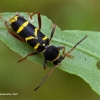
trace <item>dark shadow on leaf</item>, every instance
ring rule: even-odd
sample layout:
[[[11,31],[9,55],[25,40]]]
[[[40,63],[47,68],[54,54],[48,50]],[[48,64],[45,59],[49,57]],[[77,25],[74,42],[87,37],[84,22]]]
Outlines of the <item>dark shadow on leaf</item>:
[[[99,63],[98,61],[96,65],[99,70],[100,70],[100,60]]]

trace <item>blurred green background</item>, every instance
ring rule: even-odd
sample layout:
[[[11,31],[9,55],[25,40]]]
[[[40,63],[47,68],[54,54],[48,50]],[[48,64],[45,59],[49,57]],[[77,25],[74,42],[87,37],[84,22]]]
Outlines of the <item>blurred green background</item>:
[[[0,100],[100,100],[100,96],[94,92],[91,88],[84,80],[77,76],[76,76],[62,71],[58,69],[56,69],[52,74],[44,83],[39,90],[35,92],[33,91],[34,89],[45,75],[49,72],[50,68],[47,68],[44,72],[43,67],[42,67],[30,61],[26,60],[18,64],[15,62],[22,57],[12,51],[1,41],[0,42],[0,93],[18,93],[18,95],[14,96],[0,96]],[[28,11],[31,12],[35,12],[39,11],[44,15],[51,19],[55,24],[63,30],[81,30],[96,31],[100,31],[100,0],[14,0],[0,0],[0,12],[24,12]]]

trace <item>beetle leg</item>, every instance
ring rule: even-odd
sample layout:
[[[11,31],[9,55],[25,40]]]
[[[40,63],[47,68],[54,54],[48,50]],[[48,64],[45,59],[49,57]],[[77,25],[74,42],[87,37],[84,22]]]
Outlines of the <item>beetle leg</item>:
[[[34,55],[39,54],[39,52],[32,52],[30,53],[21,59],[16,62],[18,63],[24,60],[28,57]]]
[[[32,15],[33,17],[36,13],[38,18],[38,24],[39,26],[38,30],[41,30],[41,19],[40,12],[36,12],[31,14],[28,12],[29,17],[32,19]]]
[[[7,23],[8,22],[4,20],[5,19],[0,16],[0,19],[1,17],[5,23],[5,25],[9,33],[16,38],[21,41],[26,42],[26,41],[14,33],[12,31],[9,27]]]
[[[69,54],[68,52],[67,56],[65,53],[65,47],[63,46],[59,47],[56,48],[59,50],[63,50],[62,53],[63,55],[68,57],[71,58],[75,57]]]

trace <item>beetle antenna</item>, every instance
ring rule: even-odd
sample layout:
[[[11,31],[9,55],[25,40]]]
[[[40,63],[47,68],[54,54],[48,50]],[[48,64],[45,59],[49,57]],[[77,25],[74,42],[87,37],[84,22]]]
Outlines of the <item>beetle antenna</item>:
[[[34,90],[35,91],[39,88],[48,77],[48,76],[52,75],[51,74],[57,66],[61,65],[59,64],[57,65],[55,65],[50,71],[43,79],[40,83]]]
[[[87,34],[85,37],[80,40],[80,41],[76,43],[72,49],[65,54],[64,53],[65,57],[67,55],[75,49],[77,45],[81,43],[86,37],[87,39]]]

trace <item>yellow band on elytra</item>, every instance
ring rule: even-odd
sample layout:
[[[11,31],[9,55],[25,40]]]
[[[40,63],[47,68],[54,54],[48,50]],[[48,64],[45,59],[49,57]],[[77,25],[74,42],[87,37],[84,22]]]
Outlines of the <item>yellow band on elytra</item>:
[[[35,28],[34,34],[37,38],[37,34],[39,29],[37,28]]]
[[[12,24],[12,23],[17,21],[18,17],[19,16],[14,16],[14,17],[10,19],[10,24]]]
[[[25,40],[27,41],[35,38],[36,37],[30,36],[28,37],[26,37]]]
[[[19,33],[27,26],[29,22],[27,21],[25,22],[21,25],[17,31],[17,33]]]
[[[35,49],[37,49],[38,48],[40,44],[38,42],[34,48]]]
[[[44,40],[45,40],[49,37],[45,36],[45,37],[41,39]]]

